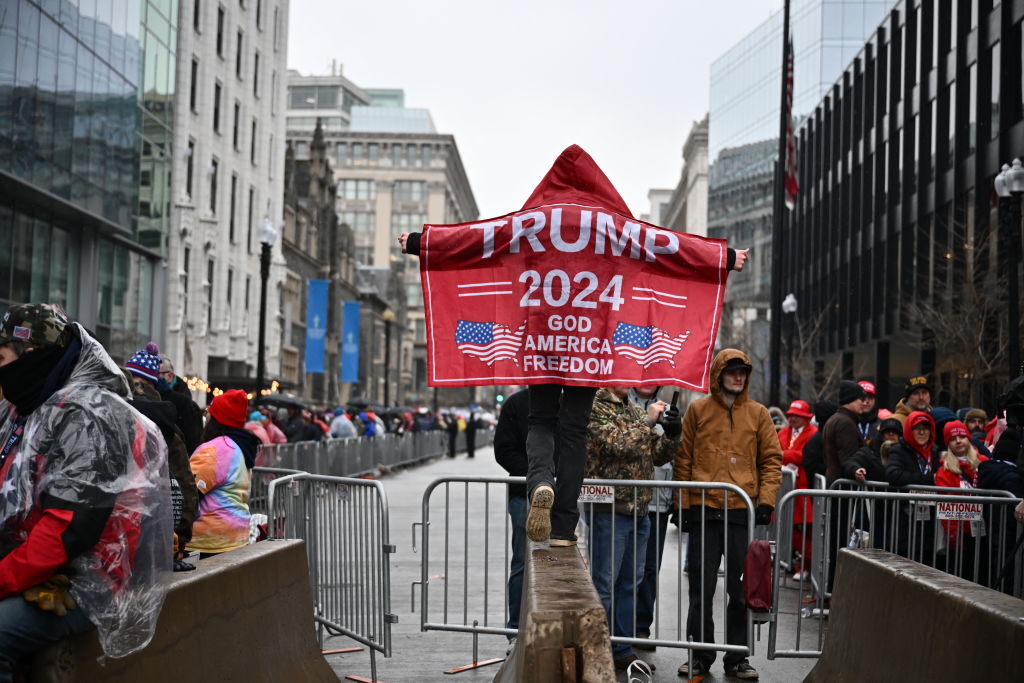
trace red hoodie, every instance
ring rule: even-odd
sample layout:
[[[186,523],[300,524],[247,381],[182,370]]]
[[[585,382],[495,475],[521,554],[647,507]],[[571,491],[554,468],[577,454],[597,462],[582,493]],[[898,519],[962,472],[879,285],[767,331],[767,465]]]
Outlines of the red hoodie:
[[[559,156],[526,201],[522,210],[553,204],[574,204],[608,209],[625,217],[633,218],[626,204],[612,184],[590,155],[577,145],[573,144],[566,148]]]
[[[522,210],[556,204],[572,204],[605,209],[632,220],[633,216],[619,193],[591,156],[578,145],[572,144],[562,152],[525,202]],[[421,233],[415,232],[409,235],[406,245],[406,253],[419,256]],[[736,258],[735,249],[727,248],[726,272],[733,270]]]

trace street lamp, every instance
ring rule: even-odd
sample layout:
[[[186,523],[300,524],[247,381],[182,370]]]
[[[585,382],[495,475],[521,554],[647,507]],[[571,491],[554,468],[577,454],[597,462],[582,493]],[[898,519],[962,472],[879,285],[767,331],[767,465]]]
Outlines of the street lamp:
[[[1020,259],[1019,239],[1021,227],[1021,196],[1024,192],[1024,170],[1019,159],[1014,159],[1011,166],[1004,164],[994,183],[998,199],[999,230],[1005,245],[1000,251],[1004,254],[1008,279],[1008,347],[1009,379],[1013,379],[1021,375],[1020,350],[1020,307],[1018,269],[1018,263]]]
[[[385,408],[390,407],[390,378],[391,334],[392,324],[396,318],[394,311],[389,308],[382,313],[382,318],[385,324],[385,352],[384,385],[384,402]]]
[[[794,293],[788,293],[782,302],[781,307],[786,319],[788,329],[787,342],[787,387],[790,401],[794,400],[797,396],[797,391],[793,365],[794,361],[794,343],[796,323],[796,313],[798,309],[798,303]]]
[[[269,207],[260,226],[259,236],[261,244],[260,271],[261,280],[259,326],[258,335],[258,358],[257,363],[256,396],[260,397],[265,381],[265,345],[266,323],[267,287],[270,271],[272,247],[277,238],[277,231],[271,218],[269,217]]]

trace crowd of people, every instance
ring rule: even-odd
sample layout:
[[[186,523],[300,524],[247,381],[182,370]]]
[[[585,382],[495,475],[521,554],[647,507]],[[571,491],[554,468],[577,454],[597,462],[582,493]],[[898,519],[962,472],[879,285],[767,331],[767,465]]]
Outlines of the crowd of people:
[[[245,425],[259,440],[261,444],[277,444],[334,439],[371,438],[388,434],[398,435],[434,431],[445,431],[449,436],[449,455],[454,458],[458,433],[465,435],[468,456],[472,457],[475,450],[475,434],[478,429],[493,426],[493,415],[482,411],[476,403],[464,409],[448,408],[434,412],[426,407],[377,409],[371,406],[351,405],[346,408],[337,407],[332,410],[320,409],[308,409],[300,406],[276,407],[268,405],[253,409]]]
[[[587,426],[585,478],[596,479],[726,482],[740,487],[752,501],[756,526],[772,523],[783,467],[794,471],[797,488],[809,488],[821,474],[829,485],[842,479],[877,487],[936,486],[954,489],[1001,489],[1024,498],[1021,428],[1024,419],[1024,378],[1011,385],[996,415],[976,407],[947,408],[932,405],[932,385],[926,377],[911,377],[899,402],[889,410],[876,405],[876,387],[869,381],[841,381],[834,401],[793,400],[785,411],[767,408],[749,398],[750,359],[741,351],[726,348],[713,359],[711,395],[691,402],[683,414],[659,397],[660,387],[639,388],[613,387],[596,391]],[[685,555],[689,600],[685,635],[694,642],[715,642],[712,606],[722,559],[726,558],[725,640],[728,644],[747,645],[743,568],[746,560],[748,511],[739,495],[725,496],[722,489],[685,489],[673,496],[673,488],[615,487],[614,501],[580,504],[590,541],[591,574],[608,615],[611,635],[642,639],[650,637],[665,539],[670,518],[688,535]],[[526,476],[529,469],[528,440],[532,395],[526,388],[507,399],[499,417],[494,443],[496,461],[512,476]],[[509,628],[518,629],[524,561],[535,499],[526,485],[510,485],[508,503],[513,549],[509,571]],[[793,510],[793,548],[781,549],[797,577],[809,567],[813,503],[799,496]],[[943,548],[952,549],[976,542],[977,524],[942,520]],[[552,509],[548,535],[551,547],[576,545],[576,517],[557,519]],[[717,653],[695,649],[677,673],[690,677],[707,676]],[[760,676],[741,653],[725,653],[725,674],[748,681]],[[614,665],[623,671],[638,659],[633,650],[655,649],[619,643],[613,646]],[[852,521],[837,513],[830,520],[839,539]],[[907,556],[909,536],[892,539],[893,548]],[[888,520],[878,520],[875,533],[882,534]],[[1014,513],[1024,524],[1024,503]],[[858,518],[855,525],[869,531],[866,521]]]

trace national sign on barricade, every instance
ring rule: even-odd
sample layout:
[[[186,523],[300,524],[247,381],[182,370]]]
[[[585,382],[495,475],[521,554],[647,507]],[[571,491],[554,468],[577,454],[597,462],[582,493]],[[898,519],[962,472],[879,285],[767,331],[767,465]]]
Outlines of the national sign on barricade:
[[[1019,501],[1006,491],[917,486],[910,490],[892,488],[883,482],[863,482],[836,480],[829,489],[795,490],[778,498],[776,526],[784,522],[798,499],[814,500],[813,530],[809,537],[813,548],[811,565],[797,578],[789,578],[780,553],[775,560],[774,603],[775,617],[770,625],[768,657],[818,657],[827,635],[827,621],[838,548],[845,547],[879,548],[1017,597],[1024,597],[1024,555],[1018,542],[1022,532],[1012,518],[1013,508]],[[794,643],[780,643],[779,634],[784,632],[796,634]],[[790,628],[780,628],[787,619],[795,620]]]

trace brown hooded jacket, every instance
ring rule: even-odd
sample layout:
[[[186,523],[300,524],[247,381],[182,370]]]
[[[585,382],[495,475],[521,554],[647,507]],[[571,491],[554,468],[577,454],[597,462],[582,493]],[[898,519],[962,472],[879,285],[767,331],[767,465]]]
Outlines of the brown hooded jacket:
[[[711,395],[691,402],[683,419],[681,445],[674,464],[674,479],[681,481],[710,481],[734,483],[745,491],[755,507],[760,504],[775,505],[776,494],[780,484],[782,452],[774,425],[765,406],[748,398],[749,381],[730,409],[723,399],[720,377],[728,361],[737,357],[749,366],[751,360],[742,352],[735,349],[723,349],[716,356],[711,366]],[[724,509],[724,492],[720,490],[689,490],[683,497],[683,507],[694,507],[702,505],[718,509]],[[738,495],[731,495],[728,502],[730,510],[745,507]]]

